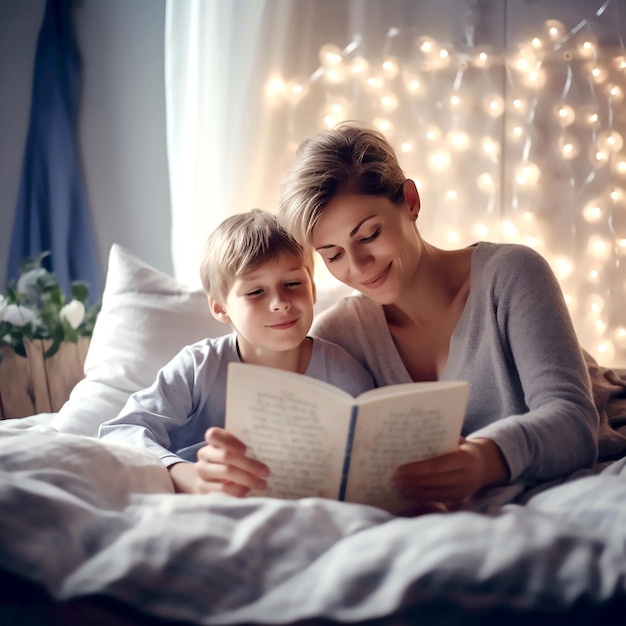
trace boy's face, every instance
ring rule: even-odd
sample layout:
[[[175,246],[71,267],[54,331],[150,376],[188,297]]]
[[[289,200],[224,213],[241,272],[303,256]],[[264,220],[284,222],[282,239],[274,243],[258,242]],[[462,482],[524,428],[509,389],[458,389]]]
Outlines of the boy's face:
[[[280,352],[297,348],[304,340],[312,323],[315,298],[315,288],[310,274],[299,259],[287,254],[281,253],[275,260],[267,262],[251,272],[236,279],[230,288],[224,306],[215,305],[223,311],[221,321],[228,321],[237,333],[239,346],[243,358],[252,353],[258,354],[267,351]]]

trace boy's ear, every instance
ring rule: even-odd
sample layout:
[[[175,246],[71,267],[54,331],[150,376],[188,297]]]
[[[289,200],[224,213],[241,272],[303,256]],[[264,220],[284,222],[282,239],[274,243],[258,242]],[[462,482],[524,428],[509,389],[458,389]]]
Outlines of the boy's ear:
[[[226,324],[230,324],[230,319],[223,305],[218,302],[213,297],[209,295],[208,300],[210,310],[214,318],[218,321]]]

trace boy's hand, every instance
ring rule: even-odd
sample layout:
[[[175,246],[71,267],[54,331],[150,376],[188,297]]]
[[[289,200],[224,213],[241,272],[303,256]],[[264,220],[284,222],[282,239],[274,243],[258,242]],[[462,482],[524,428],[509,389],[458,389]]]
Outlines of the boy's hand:
[[[401,493],[409,498],[430,502],[441,502],[451,505],[460,504],[475,495],[479,490],[488,485],[502,484],[508,480],[508,467],[500,450],[494,442],[486,438],[473,440],[461,439],[458,447],[454,452],[421,461],[406,464],[398,468],[395,478],[395,483]]]
[[[205,493],[220,492],[239,497],[246,495],[252,489],[265,489],[267,485],[264,479],[269,475],[269,468],[261,462],[245,456],[246,445],[223,428],[211,427],[205,433],[206,445],[198,450],[197,455],[198,460],[195,464],[179,463],[170,467],[170,475],[177,491],[192,493]]]

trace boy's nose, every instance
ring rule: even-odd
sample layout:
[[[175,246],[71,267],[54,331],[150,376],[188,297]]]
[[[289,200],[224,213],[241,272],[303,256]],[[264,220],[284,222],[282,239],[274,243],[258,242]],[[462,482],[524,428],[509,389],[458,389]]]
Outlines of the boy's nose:
[[[271,309],[274,311],[279,311],[286,310],[290,307],[290,303],[287,299],[278,295],[273,298],[271,305]]]

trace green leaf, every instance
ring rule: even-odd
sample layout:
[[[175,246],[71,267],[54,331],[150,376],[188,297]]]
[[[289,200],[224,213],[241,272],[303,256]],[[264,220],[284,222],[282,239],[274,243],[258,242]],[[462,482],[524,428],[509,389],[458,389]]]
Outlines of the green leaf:
[[[15,353],[25,358],[27,357],[25,346],[23,341],[19,341],[15,343],[10,344]]]
[[[88,301],[89,293],[89,287],[88,283],[81,281],[74,281],[71,286],[71,294],[74,299],[79,301],[84,304]]]
[[[54,355],[59,349],[62,342],[62,341],[58,340],[54,340],[50,347],[48,349],[44,354],[44,358],[48,358]]]

